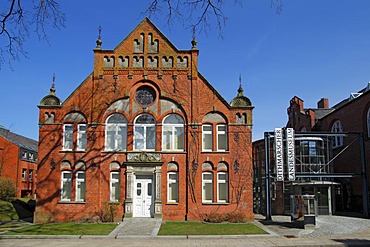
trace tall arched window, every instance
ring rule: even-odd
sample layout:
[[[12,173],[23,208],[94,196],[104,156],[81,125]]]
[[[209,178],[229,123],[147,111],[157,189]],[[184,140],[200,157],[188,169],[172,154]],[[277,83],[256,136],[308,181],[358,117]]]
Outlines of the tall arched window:
[[[331,132],[338,133],[344,132],[343,131],[343,129],[342,124],[340,120],[336,120],[338,121],[335,121],[333,125],[332,124]],[[333,140],[333,148],[342,146],[343,144],[343,136],[335,136]]]
[[[228,201],[228,169],[227,165],[223,163],[219,163],[217,167],[217,202],[222,203],[227,203]]]
[[[176,114],[171,114],[167,116],[166,116],[164,120],[163,119],[162,140],[162,149],[164,150],[183,151],[184,149],[184,122],[182,118],[178,115]]]
[[[134,149],[137,150],[155,150],[155,138],[156,134],[155,127],[155,121],[153,117],[151,115],[147,114],[142,114],[136,118],[134,125]]]
[[[178,167],[176,163],[170,162],[167,169],[168,170],[167,177],[167,202],[173,203],[177,203],[178,201]]]
[[[202,165],[202,202],[205,203],[212,203],[213,201],[213,167],[211,163],[210,163],[207,162]]]
[[[106,130],[105,149],[108,151],[113,151],[113,150],[117,151],[126,150],[127,140],[127,121],[125,117],[121,114],[113,114],[107,119],[106,126]]]

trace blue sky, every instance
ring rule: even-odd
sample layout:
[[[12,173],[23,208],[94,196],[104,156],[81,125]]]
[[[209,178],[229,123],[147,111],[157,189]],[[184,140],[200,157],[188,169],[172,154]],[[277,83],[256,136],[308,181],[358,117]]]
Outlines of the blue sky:
[[[234,5],[234,1],[227,1],[224,11],[229,18],[223,30],[223,39],[219,38],[218,31],[214,28],[205,33],[196,33],[199,51],[199,70],[228,102],[236,96],[241,73],[244,94],[250,98],[255,108],[253,112],[253,140],[263,138],[263,133],[285,125],[287,121],[286,110],[292,97],[297,96],[303,99],[306,108],[315,108],[320,98],[328,98],[331,106],[365,87],[370,79],[370,0],[283,0],[283,12],[279,16],[270,6],[270,0],[244,0],[242,7]],[[96,45],[99,24],[103,28],[102,33],[103,49],[114,49],[144,18],[143,12],[147,1],[130,0],[120,1],[104,0],[77,1],[65,0],[59,2],[67,19],[66,28],[60,30],[47,28],[50,46],[46,41],[40,41],[33,35],[25,44],[29,59],[22,58],[20,62],[13,62],[13,71],[5,65],[0,72],[1,91],[0,104],[0,124],[14,132],[38,140],[38,104],[43,97],[48,94],[54,72],[56,76],[56,94],[63,101],[89,74],[93,69],[93,49]],[[156,25],[178,49],[191,49],[192,32],[176,22],[171,27],[167,26],[165,20],[159,16],[150,18]]]

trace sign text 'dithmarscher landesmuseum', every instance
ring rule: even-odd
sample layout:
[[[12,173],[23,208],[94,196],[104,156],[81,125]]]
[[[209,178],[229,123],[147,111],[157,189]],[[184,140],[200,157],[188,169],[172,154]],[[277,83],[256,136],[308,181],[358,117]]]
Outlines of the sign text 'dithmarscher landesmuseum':
[[[276,181],[284,181],[284,160],[286,160],[287,176],[290,182],[295,180],[295,151],[294,128],[287,128],[285,132],[285,148],[286,152],[284,154],[284,145],[283,132],[282,128],[275,128],[275,134],[274,132],[275,139],[274,143],[275,147]]]

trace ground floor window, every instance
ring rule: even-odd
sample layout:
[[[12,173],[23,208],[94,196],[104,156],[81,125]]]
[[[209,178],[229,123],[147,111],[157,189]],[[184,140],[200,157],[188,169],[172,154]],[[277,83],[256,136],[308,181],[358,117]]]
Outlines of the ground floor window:
[[[62,174],[61,192],[61,200],[64,201],[71,201],[71,196],[72,178],[72,172],[70,171],[63,171]]]
[[[83,171],[78,171],[76,174],[76,201],[85,201],[86,181],[85,183],[85,172]]]
[[[112,171],[110,174],[110,201],[114,202],[118,202],[120,199],[120,172],[116,171]]]
[[[205,203],[212,203],[213,201],[213,173],[211,172],[203,172],[202,175],[202,202]]]

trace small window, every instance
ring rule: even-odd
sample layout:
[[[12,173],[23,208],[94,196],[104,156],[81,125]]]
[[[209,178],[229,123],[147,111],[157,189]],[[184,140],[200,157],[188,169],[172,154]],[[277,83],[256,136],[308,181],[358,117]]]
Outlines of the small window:
[[[64,201],[71,201],[71,196],[72,178],[72,172],[70,171],[63,171],[62,174],[61,191],[61,200]]]
[[[218,172],[217,175],[217,202],[224,202],[224,203],[228,202],[228,173],[226,172]]]
[[[202,175],[202,202],[205,203],[212,203],[213,201],[213,173],[211,172],[203,172]]]
[[[213,144],[212,146],[213,141],[212,136],[212,125],[208,124],[204,124],[202,127],[202,150],[205,151],[212,151],[213,149]]]
[[[116,171],[112,171],[110,175],[111,175],[110,180],[110,201],[114,202],[118,202],[120,199],[120,172]]]
[[[63,129],[63,150],[72,150],[73,146],[73,124],[64,124]]]
[[[342,133],[343,131],[343,129],[342,124],[340,120],[336,120],[338,121],[335,121],[332,127],[331,132],[338,133]],[[343,136],[335,136],[332,143],[333,148],[339,147],[343,146]]]
[[[85,201],[86,184],[85,179],[85,172],[83,171],[78,171],[76,174],[76,201]]]
[[[85,151],[86,150],[87,140],[87,125],[85,124],[78,124],[77,142],[77,150],[81,151]]]
[[[29,180],[33,180],[33,170],[29,170],[28,177]]]
[[[22,179],[26,179],[26,177],[27,169],[23,168],[22,171]]]
[[[227,125],[223,124],[219,124],[221,125],[217,125],[217,151],[226,151],[228,150],[227,139]]]
[[[167,201],[170,202],[178,202],[178,173],[176,172],[168,172],[168,179],[167,177],[168,186]]]

